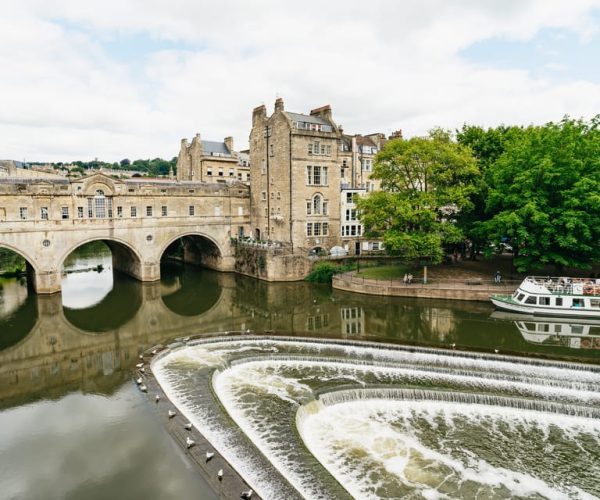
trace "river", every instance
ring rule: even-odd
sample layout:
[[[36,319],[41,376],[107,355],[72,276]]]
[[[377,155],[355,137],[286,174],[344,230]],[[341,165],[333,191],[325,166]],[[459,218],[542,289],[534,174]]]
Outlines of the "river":
[[[304,283],[266,283],[232,274],[218,273],[176,263],[164,264],[161,282],[144,284],[114,272],[109,253],[74,255],[66,264],[62,295],[40,296],[28,292],[26,283],[16,278],[0,280],[0,490],[3,498],[41,499],[140,498],[214,498],[214,494],[164,430],[130,378],[142,350],[177,337],[206,332],[274,330],[291,336],[382,342],[417,346],[440,347],[448,350],[548,358],[597,364],[600,360],[600,331],[596,325],[548,323],[498,316],[488,303],[372,297],[333,291],[329,286]],[[348,421],[348,425],[365,425],[373,419],[369,412],[377,414],[385,426],[423,426],[435,417],[433,410],[414,403],[412,424],[404,409],[389,405],[360,404],[363,395],[344,400],[351,410],[338,405],[338,400],[325,404],[338,421]],[[325,462],[338,463],[327,470],[338,480],[348,473],[327,451],[332,449],[332,436],[307,432],[308,415],[299,423],[306,445]],[[261,369],[272,376],[274,368],[269,365],[239,367],[240,373],[224,373],[218,382],[233,403],[239,396],[238,377],[261,379]],[[346,382],[357,376],[355,368],[328,367],[326,375]],[[480,415],[463,416],[464,426],[456,429],[456,440],[473,431]],[[312,387],[299,365],[286,368],[306,386]],[[324,427],[324,408],[309,416]],[[352,491],[364,491],[363,472]],[[456,496],[469,494],[456,489],[462,478],[453,478]],[[360,384],[382,383],[367,376]],[[404,492],[398,484],[389,484],[385,488]],[[382,369],[381,380],[392,376]],[[543,488],[533,493],[544,496]],[[587,488],[585,481],[576,488]]]

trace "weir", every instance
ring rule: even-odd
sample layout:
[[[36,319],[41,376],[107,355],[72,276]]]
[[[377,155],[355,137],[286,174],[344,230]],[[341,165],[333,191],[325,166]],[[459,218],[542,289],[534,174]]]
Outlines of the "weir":
[[[245,335],[188,340],[162,359],[156,376],[174,403],[208,434],[217,449],[222,448],[236,468],[240,467],[244,476],[254,478],[253,485],[264,498],[282,498],[276,484],[289,484],[300,497],[371,496],[376,488],[383,488],[395,497],[436,487],[409,481],[387,464],[375,441],[358,453],[352,446],[361,446],[361,425],[373,426],[378,417],[395,418],[394,408],[403,409],[396,416],[404,422],[397,429],[392,419],[381,427],[381,439],[427,453],[443,467],[455,467],[450,483],[454,489],[470,483],[490,494],[496,489],[502,496],[517,494],[518,484],[532,484],[532,494],[547,496],[548,492],[566,492],[564,485],[536,466],[544,455],[518,471],[518,482],[499,472],[512,466],[510,462],[485,465],[500,478],[501,486],[461,477],[474,465],[458,465],[457,459],[429,450],[438,425],[431,427],[433,414],[423,420],[419,411],[452,412],[453,426],[461,419],[475,430],[467,431],[465,446],[477,453],[477,440],[468,437],[479,432],[488,432],[491,418],[501,444],[515,441],[512,420],[548,422],[560,430],[559,434],[545,430],[543,440],[547,448],[555,438],[567,450],[580,450],[579,433],[600,444],[599,374],[597,368],[584,365],[430,349],[335,340]],[[571,463],[578,462],[582,471],[596,461],[592,451],[583,453],[569,455],[569,478],[580,481],[586,491],[594,491],[594,484],[586,480]],[[538,454],[539,431],[533,423],[520,434],[519,443]],[[210,399],[227,413],[217,421],[207,413]],[[352,405],[341,420],[327,421],[330,409],[339,414],[346,405]],[[278,473],[265,478],[263,466],[265,458]],[[373,427],[367,439],[377,440],[378,427]],[[431,443],[421,443],[414,424]],[[355,464],[350,472],[342,464]],[[322,426],[333,426],[329,435]],[[452,432],[464,432],[459,425]],[[356,443],[346,450],[344,443]],[[461,494],[475,494],[473,489]],[[411,408],[419,409],[415,417]]]

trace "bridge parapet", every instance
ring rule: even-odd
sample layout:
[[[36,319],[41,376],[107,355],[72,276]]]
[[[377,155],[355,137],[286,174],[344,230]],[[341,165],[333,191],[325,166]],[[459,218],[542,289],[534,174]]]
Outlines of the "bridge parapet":
[[[75,249],[85,243],[97,240],[105,241],[112,250],[114,268],[125,272],[142,281],[154,281],[160,279],[160,260],[168,246],[179,238],[197,239],[208,244],[188,246],[187,258],[221,270],[234,270],[234,256],[230,241],[231,237],[250,232],[250,200],[248,187],[242,184],[211,184],[170,181],[120,181],[99,174],[67,183],[49,181],[45,178],[20,182],[8,182],[4,179],[0,186],[0,246],[6,247],[22,255],[30,264],[35,287],[38,293],[51,293],[60,291],[60,273],[64,260]]]

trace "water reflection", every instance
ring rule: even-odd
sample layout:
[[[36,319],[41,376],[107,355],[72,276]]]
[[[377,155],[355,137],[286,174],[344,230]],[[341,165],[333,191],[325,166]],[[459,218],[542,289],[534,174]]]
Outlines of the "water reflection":
[[[0,399],[35,397],[50,389],[70,391],[74,386],[104,394],[109,393],[129,376],[126,368],[133,367],[141,350],[176,337],[205,332],[249,330],[255,331],[274,330],[294,334],[376,340],[409,344],[430,345],[489,351],[514,352],[576,358],[584,360],[600,360],[600,351],[586,347],[595,345],[594,331],[567,337],[550,325],[551,332],[528,329],[526,333],[515,320],[499,317],[488,303],[365,296],[332,290],[327,286],[304,283],[266,283],[237,275],[220,273],[177,265],[165,267],[163,282],[143,284],[117,273],[113,277],[113,288],[103,297],[88,307],[77,309],[64,305],[60,294],[49,296],[27,295],[26,284],[14,280],[3,283],[0,296],[6,306],[0,309]],[[78,280],[92,284],[104,274],[91,271],[76,273]]]
[[[0,351],[16,344],[27,336],[34,326],[38,318],[37,303],[34,295],[28,292],[26,281],[15,278],[4,279],[0,277]]]
[[[492,317],[513,321],[515,326],[526,341],[535,344],[559,346],[571,349],[600,349],[600,320],[570,319],[536,317],[528,315],[519,315],[497,311],[493,313]]]
[[[161,293],[164,304],[173,313],[184,316],[199,316],[215,305],[221,296],[222,289],[216,273],[207,273],[196,267],[186,267],[182,263],[168,262],[161,266]]]
[[[107,252],[100,252],[97,257],[85,256],[79,258],[72,254],[64,263],[62,278],[62,301],[64,306],[69,309],[82,309],[91,307],[101,302],[113,289],[114,283],[112,264],[112,257],[110,251],[106,248]]]

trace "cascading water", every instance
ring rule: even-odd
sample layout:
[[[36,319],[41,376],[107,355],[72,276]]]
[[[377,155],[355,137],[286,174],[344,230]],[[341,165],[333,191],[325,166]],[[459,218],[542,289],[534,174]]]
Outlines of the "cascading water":
[[[600,464],[600,370],[584,365],[374,344],[275,337],[224,337],[195,341],[166,353],[154,362],[153,371],[170,398],[264,498],[396,498],[400,497],[451,498],[593,498],[600,495],[600,487],[593,474]]]

